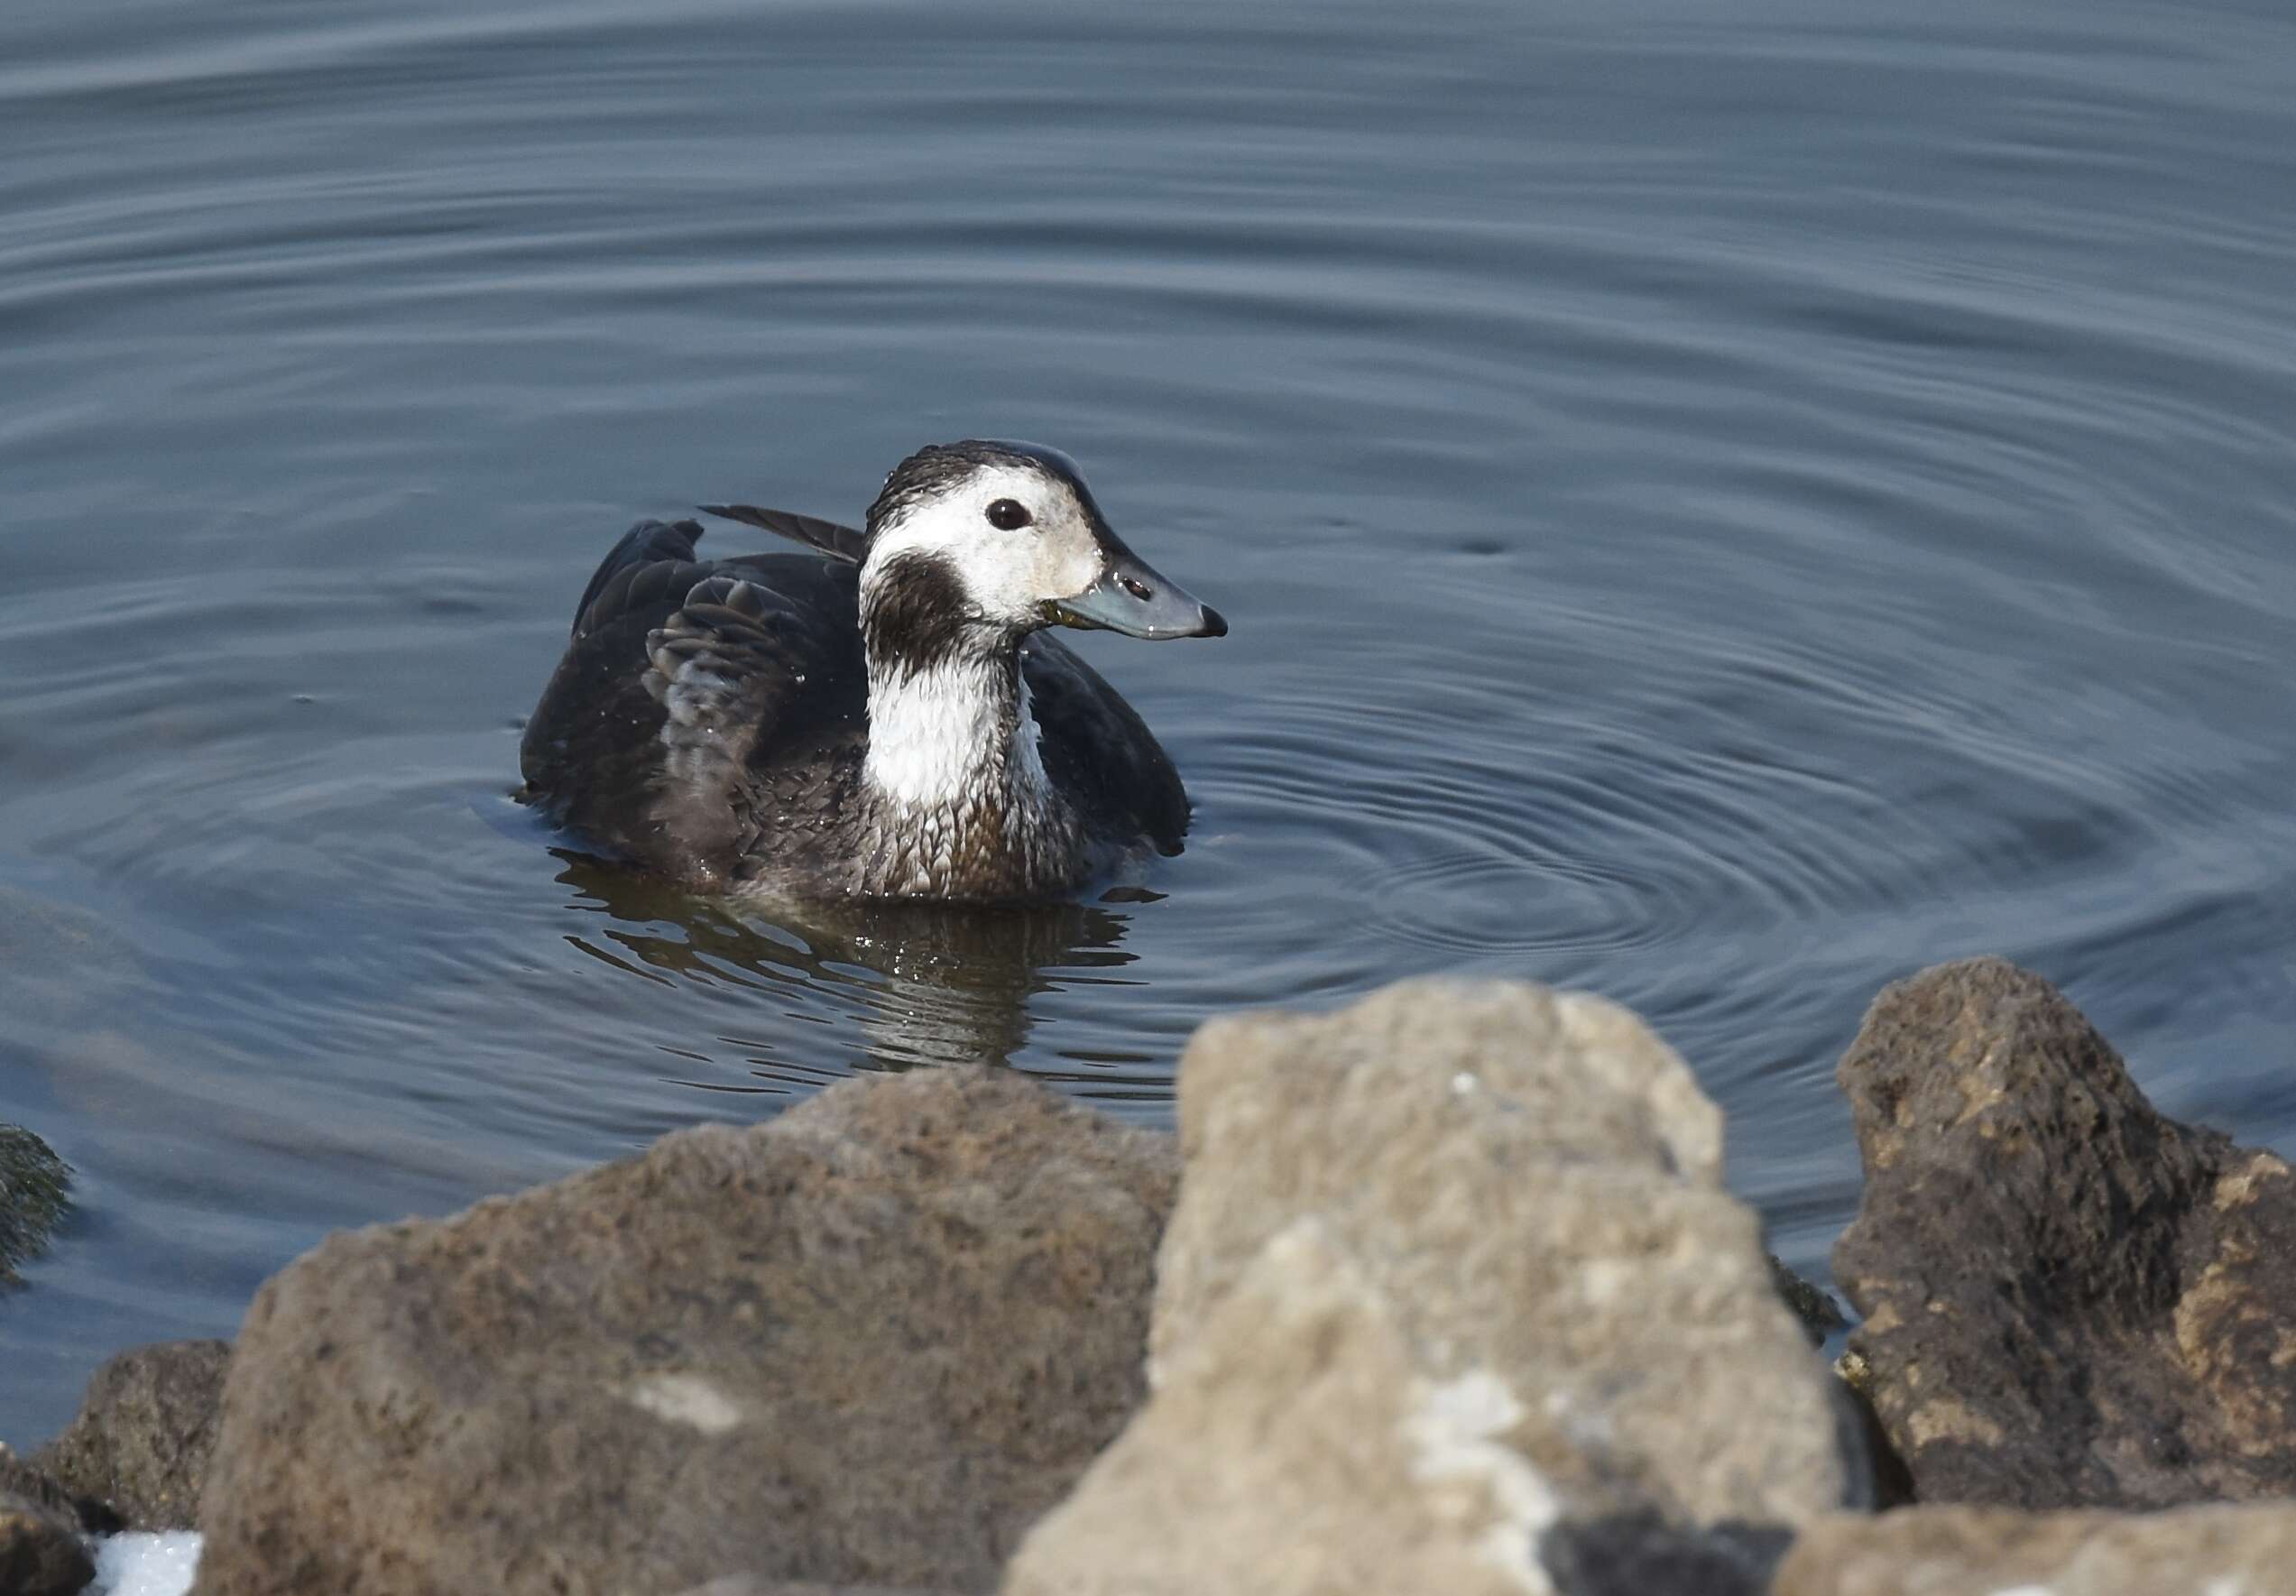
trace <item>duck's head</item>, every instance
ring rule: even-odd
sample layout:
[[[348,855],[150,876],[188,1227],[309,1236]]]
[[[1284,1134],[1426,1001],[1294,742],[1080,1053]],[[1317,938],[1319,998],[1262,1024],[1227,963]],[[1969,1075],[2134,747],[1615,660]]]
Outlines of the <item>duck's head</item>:
[[[873,636],[907,654],[936,651],[933,645],[1014,638],[1048,625],[1112,630],[1146,640],[1225,635],[1225,619],[1140,560],[1110,528],[1074,463],[1057,450],[1025,443],[967,440],[922,448],[894,469],[868,514],[869,549],[862,577],[866,623]]]

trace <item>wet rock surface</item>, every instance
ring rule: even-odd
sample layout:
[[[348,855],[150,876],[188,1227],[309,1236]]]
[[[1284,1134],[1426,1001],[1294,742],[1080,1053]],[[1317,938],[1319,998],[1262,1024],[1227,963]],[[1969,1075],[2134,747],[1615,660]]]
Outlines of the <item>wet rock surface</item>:
[[[44,1250],[51,1233],[69,1208],[69,1167],[40,1137],[18,1126],[0,1122],[0,1289],[20,1284],[19,1268]]]
[[[1720,1118],[1676,1057],[1627,1012],[1602,1001],[1519,983],[1410,982],[1330,1016],[1256,1015],[1207,1024],[1187,1048],[1179,1076],[1185,1178],[1158,1263],[1150,1403],[1069,1499],[1032,1534],[1007,1581],[1007,1596],[1371,1591],[1516,1591],[1554,1588],[1546,1546],[1589,1590],[1674,1566],[1685,1591],[1707,1591],[1734,1557],[1749,1581],[1762,1567],[1688,1527],[1743,1520],[1770,1538],[1861,1493],[1828,1375],[1775,1289],[1755,1219],[1720,1188]],[[1601,1520],[1677,1527],[1639,1564]]]
[[[1806,1527],[1778,1571],[1772,1596],[2273,1596],[2296,1588],[2296,1504],[2193,1508],[2144,1515],[2087,1511],[2037,1513],[1966,1507],[1925,1507],[1870,1518],[1836,1517]]]
[[[1812,1345],[1822,1343],[1830,1333],[1848,1327],[1850,1321],[1828,1292],[1795,1273],[1775,1255],[1766,1255],[1775,1286],[1781,1297],[1803,1326]]]
[[[1930,969],[1882,992],[1838,1072],[1854,1112],[1867,1182],[1859,1215],[1835,1250],[1835,1275],[1866,1318],[1849,1342],[1869,1369],[1865,1388],[1922,1500],[2034,1507],[2142,1507],[2296,1495],[2296,1180],[2283,1159],[2160,1116],[2140,1093],[2119,1056],[2064,997],[2039,977],[1998,960],[1978,959]]]
[[[11,1596],[72,1596],[94,1580],[95,1565],[79,1536],[79,1526],[69,1512],[0,1487],[0,1590]]]
[[[212,1339],[149,1344],[120,1353],[101,1365],[92,1378],[79,1412],[69,1426],[32,1460],[78,1495],[107,1501],[131,1528],[153,1531],[193,1528],[216,1436],[231,1344]]]
[[[779,1589],[791,1583],[986,1591],[1025,1528],[1065,1491],[1139,1403],[1155,1244],[1173,1195],[1176,1162],[1169,1137],[1119,1127],[1007,1072],[950,1070],[844,1083],[761,1128],[681,1132],[636,1158],[434,1222],[337,1234],[274,1278],[258,1295],[234,1356],[201,1521],[208,1537],[197,1589],[210,1595],[476,1590],[558,1593]]]

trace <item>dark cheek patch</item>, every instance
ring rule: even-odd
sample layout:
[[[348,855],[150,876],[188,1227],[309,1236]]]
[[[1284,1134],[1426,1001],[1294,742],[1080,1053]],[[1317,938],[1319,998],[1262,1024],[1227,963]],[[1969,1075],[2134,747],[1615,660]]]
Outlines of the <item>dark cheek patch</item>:
[[[971,603],[956,569],[942,557],[922,553],[906,553],[890,558],[874,581],[872,600],[863,606],[862,622],[865,643],[872,661],[910,675],[967,651],[968,636],[973,630]]]

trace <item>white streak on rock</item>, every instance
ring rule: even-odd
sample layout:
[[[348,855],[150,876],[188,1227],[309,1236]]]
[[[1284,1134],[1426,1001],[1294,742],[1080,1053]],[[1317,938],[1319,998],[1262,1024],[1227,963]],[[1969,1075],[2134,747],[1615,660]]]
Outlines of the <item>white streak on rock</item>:
[[[1498,1439],[1522,1420],[1526,1411],[1505,1382],[1487,1370],[1476,1370],[1442,1384],[1425,1387],[1421,1405],[1405,1419],[1405,1435],[1414,1453],[1414,1476],[1429,1485],[1461,1487],[1430,1501],[1460,1520],[1488,1519],[1479,1542],[1483,1557],[1526,1591],[1545,1596],[1553,1588],[1535,1556],[1538,1536],[1559,1517],[1559,1504],[1543,1479],[1517,1452]]]
[[[653,1375],[635,1382],[625,1394],[630,1401],[641,1409],[665,1420],[684,1424],[706,1435],[720,1435],[739,1425],[743,1416],[736,1404],[708,1381],[692,1374]]]

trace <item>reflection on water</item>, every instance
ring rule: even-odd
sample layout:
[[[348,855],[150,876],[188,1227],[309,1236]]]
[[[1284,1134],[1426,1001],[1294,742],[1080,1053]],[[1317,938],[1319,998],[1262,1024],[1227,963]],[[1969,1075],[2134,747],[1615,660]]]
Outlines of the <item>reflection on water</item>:
[[[844,1062],[853,1067],[898,1069],[933,1065],[1005,1065],[1020,1050],[1031,1029],[1030,998],[1053,988],[1048,971],[1115,985],[1109,973],[1135,962],[1120,946],[1127,921],[1108,908],[1084,903],[986,908],[887,901],[766,906],[695,897],[669,884],[559,850],[566,867],[557,879],[577,894],[576,908],[601,917],[595,930],[567,935],[570,945],[619,971],[668,983],[669,976],[751,992],[765,1014],[803,1020],[810,1005],[788,1001],[789,989],[848,994],[865,1050]],[[809,1029],[781,1037],[727,1035],[716,1039],[740,1051],[761,1079],[816,1086],[835,1076],[830,1064],[844,1044]],[[718,1082],[694,1082],[720,1092],[743,1089]]]

